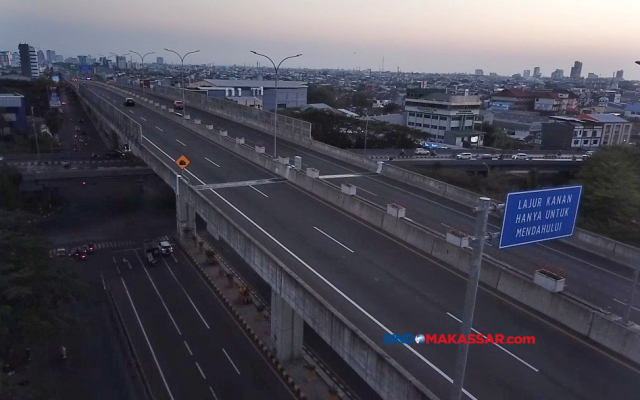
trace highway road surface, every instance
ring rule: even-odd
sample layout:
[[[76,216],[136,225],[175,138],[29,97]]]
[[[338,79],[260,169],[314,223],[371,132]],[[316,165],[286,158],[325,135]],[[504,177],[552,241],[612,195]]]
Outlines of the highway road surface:
[[[142,249],[130,249],[93,255],[88,262],[92,268],[100,268],[114,295],[155,398],[175,400],[207,399],[220,400],[245,399],[296,399],[294,395],[240,327],[180,250],[177,248],[172,256],[163,257],[159,263],[151,267],[144,261]]]
[[[566,291],[596,305],[619,315],[624,312],[624,303],[629,295],[632,284],[632,270],[616,262],[593,254],[558,241],[552,241],[543,243],[500,250],[491,244],[485,247],[485,253],[494,258],[532,275],[536,269],[549,266],[564,271],[568,283]],[[321,175],[343,175],[348,177],[332,179],[329,181],[338,186],[342,183],[348,183],[357,186],[357,194],[369,201],[384,207],[391,202],[405,206],[407,219],[411,220],[444,234],[449,229],[453,227],[470,233],[474,233],[475,215],[470,208],[443,198],[434,194],[388,178],[376,175],[308,149],[280,140],[278,145],[279,155],[292,158],[296,155],[302,156],[303,166],[310,166],[319,169]],[[203,124],[213,124],[215,128],[226,129],[230,136],[245,137],[246,143],[264,145],[268,155],[274,147],[272,137],[242,125],[200,111],[192,107],[187,107],[192,119],[200,118]],[[501,229],[501,220],[491,216],[489,230],[497,231]],[[169,107],[173,105],[171,101],[155,97],[158,102]],[[634,306],[640,308],[640,296],[637,296]],[[640,312],[635,319],[640,322]]]
[[[383,334],[392,331],[396,333],[453,334],[458,333],[466,280],[448,267],[416,251],[284,182],[229,188],[206,192],[208,198],[265,246],[410,372],[441,398],[448,398],[456,351],[456,345],[382,345]],[[471,348],[465,389],[469,399],[593,399],[634,397],[640,390],[638,371],[509,302],[481,289],[478,296],[474,328],[483,333],[536,336],[536,345],[479,345]],[[271,174],[210,143],[182,127],[143,107],[122,108],[124,97],[94,86],[96,91],[141,123],[145,144],[159,157],[172,161],[184,154],[192,161],[187,173],[193,183],[205,184],[274,178]],[[393,193],[399,189],[368,179],[364,181]],[[323,164],[334,167],[328,173],[344,171],[344,166],[321,160]],[[403,194],[418,201],[419,197],[406,190]],[[247,136],[230,128],[230,134]],[[464,215],[459,211],[451,210],[450,215]],[[299,151],[289,149],[291,157]]]

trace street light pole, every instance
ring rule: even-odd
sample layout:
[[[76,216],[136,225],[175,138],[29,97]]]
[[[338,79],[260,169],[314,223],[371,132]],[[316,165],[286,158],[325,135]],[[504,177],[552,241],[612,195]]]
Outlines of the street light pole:
[[[288,59],[295,58],[302,56],[302,54],[298,54],[293,56],[285,57],[277,66],[271,58],[263,54],[258,53],[252,50],[251,53],[267,58],[272,64],[274,68],[275,72],[275,98],[274,121],[274,140],[273,159],[277,158],[276,144],[277,136],[277,121],[278,117],[277,113],[278,107],[278,77],[279,69],[282,63]]]
[[[117,53],[110,52],[110,54],[116,57],[116,67],[118,67],[117,62],[118,64],[118,58],[123,57],[130,54],[131,53],[126,53],[121,55],[115,54]],[[125,68],[126,66],[126,57],[125,59]]]
[[[39,161],[40,159],[39,143],[38,138],[38,132],[36,131],[35,124],[34,107],[31,107],[32,123],[32,125],[34,132],[36,142],[37,152],[37,157]]]
[[[183,118],[186,118],[186,110],[185,97],[184,76],[184,59],[190,54],[196,53],[200,51],[201,50],[199,50],[188,52],[183,56],[182,56],[178,53],[175,51],[166,48],[163,50],[176,54],[181,60],[181,76],[182,96],[183,114]]]
[[[140,54],[140,53],[130,50],[129,49],[130,52],[135,54],[139,56],[141,59],[141,66],[143,82],[142,83],[142,93],[144,97],[144,58],[148,55],[155,54],[155,52],[150,52],[143,55]]]
[[[368,114],[365,110],[365,116],[366,120],[365,129],[364,148],[364,153],[362,154],[366,156],[367,145],[368,127],[368,120],[369,122],[368,115]]]

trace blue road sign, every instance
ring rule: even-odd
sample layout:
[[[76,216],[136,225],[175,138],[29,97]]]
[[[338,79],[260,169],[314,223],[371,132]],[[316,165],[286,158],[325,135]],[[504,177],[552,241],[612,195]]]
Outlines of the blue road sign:
[[[87,72],[87,73],[91,72],[91,66],[89,65],[80,65],[80,71],[83,72]]]
[[[570,186],[530,191],[509,193],[507,197],[501,234],[499,248],[505,248],[561,238],[571,236],[574,230],[582,190],[582,186]]]

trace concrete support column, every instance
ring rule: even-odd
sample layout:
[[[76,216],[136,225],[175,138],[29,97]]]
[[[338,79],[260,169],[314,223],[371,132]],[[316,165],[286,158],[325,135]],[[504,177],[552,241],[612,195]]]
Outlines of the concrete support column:
[[[272,291],[271,300],[271,332],[272,346],[275,350],[276,356],[282,361],[286,361],[302,357],[303,353],[303,320],[301,316],[297,315],[291,307],[277,294]]]
[[[184,229],[189,228],[194,235],[196,231],[196,226],[195,209],[194,209],[188,205],[187,201],[180,197],[181,196],[176,196],[176,204],[177,224],[178,234],[182,239],[184,235]]]

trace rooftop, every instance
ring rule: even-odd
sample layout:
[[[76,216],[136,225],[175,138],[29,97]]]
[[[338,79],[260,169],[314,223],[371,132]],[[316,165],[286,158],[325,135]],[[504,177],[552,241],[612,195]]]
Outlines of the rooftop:
[[[215,87],[231,87],[235,88],[242,87],[249,87],[254,88],[261,87],[270,89],[275,87],[275,81],[255,80],[232,80],[210,79],[205,79],[206,82]],[[307,83],[300,81],[284,81],[278,80],[278,88],[302,88],[307,87]]]
[[[628,121],[620,117],[610,114],[583,114],[578,116],[578,118],[589,120],[597,122],[610,123],[627,123]]]
[[[494,121],[504,121],[524,123],[528,123],[543,122],[548,121],[548,118],[542,117],[537,113],[533,112],[502,111],[501,111],[493,111],[494,117]]]
[[[640,112],[640,101],[639,103],[629,104],[628,103],[624,110],[626,111],[635,112]]]

